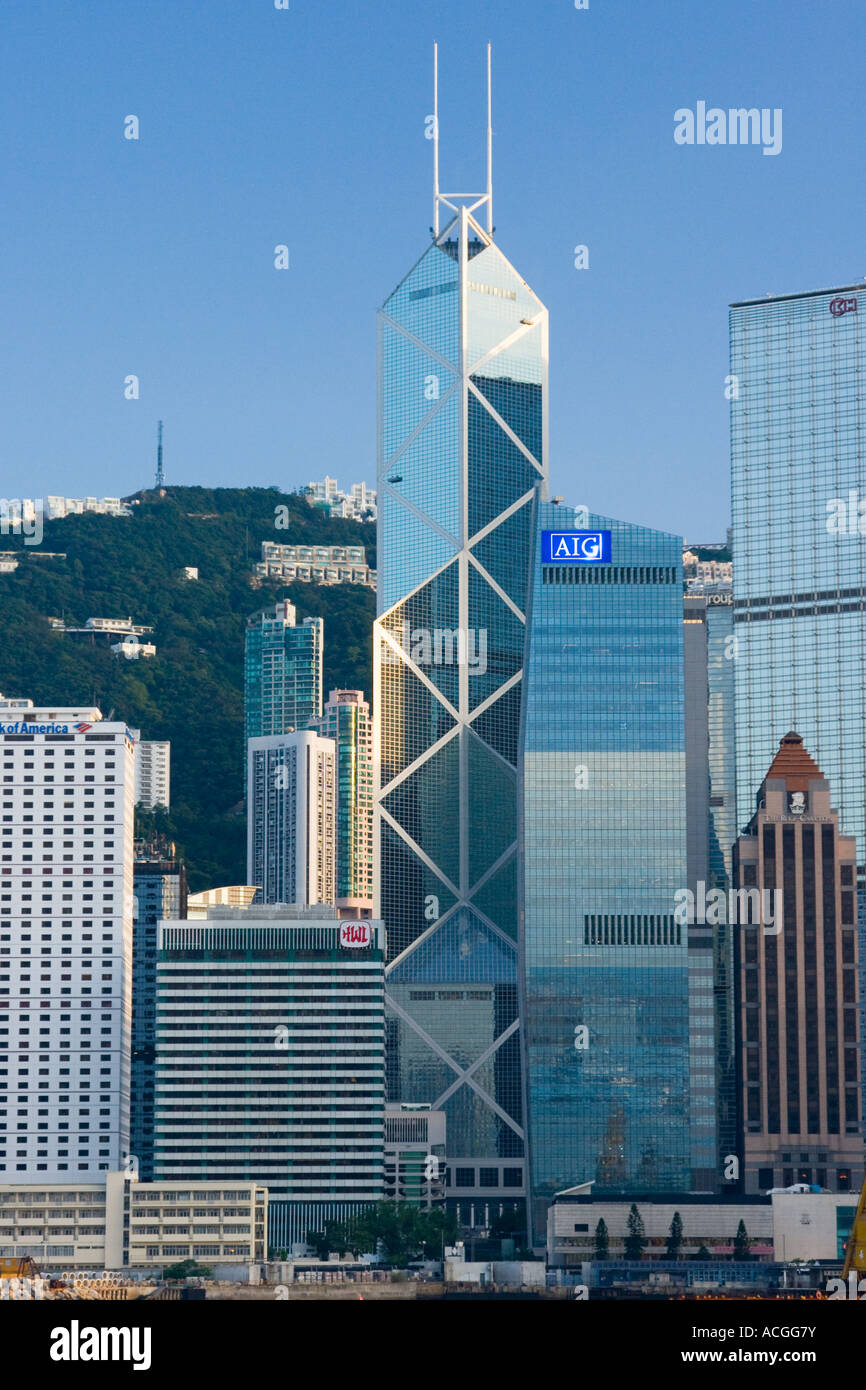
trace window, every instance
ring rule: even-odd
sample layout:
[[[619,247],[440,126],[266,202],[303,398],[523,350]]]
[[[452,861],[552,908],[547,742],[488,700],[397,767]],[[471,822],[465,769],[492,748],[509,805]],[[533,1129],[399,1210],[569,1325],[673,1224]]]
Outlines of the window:
[[[479,1186],[483,1188],[496,1188],[499,1184],[499,1170],[496,1168],[480,1168],[480,1175]]]
[[[455,1186],[460,1187],[475,1187],[475,1168],[468,1168],[458,1167],[455,1171]]]

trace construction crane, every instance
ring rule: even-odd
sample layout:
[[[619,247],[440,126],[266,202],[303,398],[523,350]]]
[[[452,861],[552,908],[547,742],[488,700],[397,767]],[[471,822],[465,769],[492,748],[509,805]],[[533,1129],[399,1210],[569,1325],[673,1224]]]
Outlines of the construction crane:
[[[858,1275],[866,1275],[866,1180],[864,1180],[852,1228],[846,1243],[845,1256],[842,1272],[843,1279],[847,1279],[850,1273],[855,1270]]]

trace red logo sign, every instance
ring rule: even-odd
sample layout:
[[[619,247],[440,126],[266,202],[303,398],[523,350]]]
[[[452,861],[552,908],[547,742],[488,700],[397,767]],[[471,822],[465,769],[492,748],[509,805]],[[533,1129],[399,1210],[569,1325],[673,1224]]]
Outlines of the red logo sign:
[[[80,723],[75,726],[78,732],[85,732],[92,728],[92,725],[88,723]]]
[[[356,922],[345,922],[340,924],[340,947],[355,949],[369,947],[372,942],[372,930],[369,922],[360,921]]]
[[[856,297],[846,299],[842,297],[838,297],[833,299],[829,306],[831,314],[835,317],[840,317],[849,312],[858,312],[858,303]]]

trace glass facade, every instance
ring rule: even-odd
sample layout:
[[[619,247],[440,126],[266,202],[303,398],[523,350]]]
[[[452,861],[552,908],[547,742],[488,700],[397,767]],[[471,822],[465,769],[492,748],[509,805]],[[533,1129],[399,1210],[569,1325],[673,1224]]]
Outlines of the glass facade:
[[[688,929],[674,920],[675,895],[687,882],[681,541],[677,537],[592,515],[580,524],[612,531],[610,564],[545,564],[536,556],[530,650],[527,668],[523,804],[525,856],[524,922],[526,1066],[535,1231],[541,1233],[546,1205],[556,1192],[589,1180],[602,1190],[688,1190],[690,1173]],[[566,529],[575,524],[565,507],[543,504],[540,528]],[[692,1043],[713,1043],[712,995]]]
[[[709,823],[708,886],[726,891],[731,887],[733,846],[737,835],[734,718],[734,690],[735,654],[732,593],[719,590],[707,594],[706,624],[707,628]],[[739,1129],[736,1064],[736,1009],[733,930],[729,924],[715,927],[715,966],[718,1170],[724,1187],[729,1186],[727,1156],[739,1152]]]
[[[866,842],[866,574],[866,347],[861,327],[866,303],[862,285],[737,304],[730,311],[732,496],[736,709],[737,823],[742,829],[755,811],[755,797],[782,738],[790,729],[798,732],[830,783],[842,826],[856,838],[861,906]]]
[[[134,866],[132,1013],[132,1048],[130,1090],[130,1153],[138,1158],[140,1180],[153,1180],[153,1149],[156,1013],[157,943],[158,921],[185,918],[187,892],[185,867],[170,859],[135,859]]]
[[[736,836],[734,806],[732,595],[730,584],[692,582],[684,598],[685,710],[687,777],[687,840],[688,886],[696,898],[717,888],[726,892],[730,886],[732,844]],[[691,1181],[694,1192],[716,1191],[732,1185],[727,1157],[738,1153],[733,946],[732,927],[727,921],[693,923],[689,930],[691,1037],[691,1124],[692,1134]],[[712,1008],[714,1015],[714,1038],[702,1021]]]
[[[528,595],[537,498],[545,477],[547,314],[541,303],[464,207],[384,305],[380,315],[379,610],[375,636],[375,707],[380,783],[376,806],[377,885],[388,937],[389,1101],[429,1103],[446,1113],[448,1158],[466,1171],[514,1175],[524,1148],[518,1005],[517,890],[518,762]]]
[[[838,312],[840,303],[866,305],[863,286],[733,305],[730,314],[731,369],[738,393],[731,403],[732,492],[737,765],[737,822],[742,828],[754,813],[756,793],[786,731],[796,729],[829,780],[842,825],[856,837],[861,866],[866,842],[866,702],[862,699],[866,677],[866,514],[858,531],[858,501],[866,499],[866,360],[860,312]]]
[[[286,601],[278,601],[273,610],[255,614],[248,622],[245,640],[244,678],[245,682],[245,739],[281,734],[305,728],[322,713],[323,619],[308,617],[297,627],[295,606]]]
[[[336,903],[338,908],[360,915],[371,916],[373,904],[373,866],[372,821],[373,786],[372,724],[369,705],[359,690],[332,690],[324,709],[323,717],[313,725],[321,735],[334,741],[336,752]]]

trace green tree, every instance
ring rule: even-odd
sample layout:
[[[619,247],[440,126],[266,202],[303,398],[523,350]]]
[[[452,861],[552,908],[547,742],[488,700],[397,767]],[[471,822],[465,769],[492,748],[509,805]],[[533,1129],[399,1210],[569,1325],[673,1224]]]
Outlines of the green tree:
[[[680,1256],[683,1236],[683,1223],[680,1213],[676,1211],[672,1219],[666,1243],[666,1257],[671,1260],[678,1260]]]
[[[326,1261],[330,1253],[330,1249],[329,1238],[326,1232],[308,1231],[306,1239],[309,1246],[313,1248],[316,1258]]]
[[[308,1232],[308,1243],[314,1247],[319,1258],[326,1258],[327,1253],[347,1254],[377,1253],[380,1248],[386,1261],[397,1268],[404,1267],[410,1260],[421,1257],[433,1259],[440,1258],[445,1244],[453,1243],[458,1233],[458,1223],[453,1214],[441,1209],[424,1211],[411,1203],[383,1202],[372,1206],[348,1223],[328,1222],[323,1232]]]
[[[710,1260],[712,1257],[711,1253],[704,1244],[701,1244],[698,1249],[694,1257],[697,1260]]]
[[[209,1267],[200,1265],[193,1259],[186,1259],[163,1269],[163,1279],[169,1280],[183,1280],[194,1277],[206,1279],[212,1278],[212,1271]]]
[[[637,1207],[635,1203],[632,1203],[629,1214],[627,1224],[628,1234],[625,1239],[624,1246],[624,1252],[626,1260],[641,1260],[646,1244],[644,1224]]]
[[[751,1240],[747,1232],[744,1221],[741,1219],[739,1223],[733,1244],[733,1259],[736,1261],[747,1261],[750,1257],[750,1252]]]
[[[190,891],[244,880],[246,855],[243,809],[243,653],[246,619],[283,597],[296,604],[299,622],[309,615],[324,618],[324,689],[352,687],[371,692],[374,591],[358,585],[283,584],[253,575],[264,539],[306,544],[363,544],[369,564],[375,567],[375,526],[327,516],[300,497],[263,488],[177,488],[139,493],[130,518],[81,515],[45,521],[43,550],[62,556],[35,561],[22,536],[8,535],[3,544],[21,554],[19,568],[4,578],[4,640],[0,647],[0,691],[30,698],[37,704],[94,705],[142,731],[142,738],[172,741],[172,805],[163,827],[187,865]],[[128,617],[152,627],[156,656],[131,662],[115,657],[106,645],[50,627],[48,617],[61,618],[69,628],[82,628],[90,616]],[[276,506],[286,507],[287,529],[274,527]],[[186,565],[199,567],[199,582],[182,577]]]
[[[609,1258],[609,1235],[607,1226],[603,1218],[600,1218],[595,1229],[595,1243],[594,1258],[599,1261],[606,1260]]]

